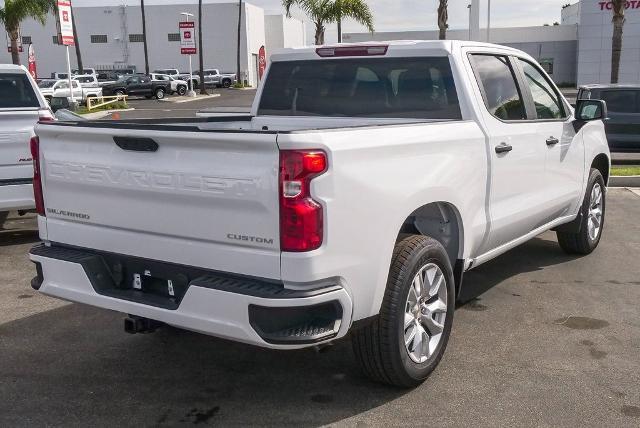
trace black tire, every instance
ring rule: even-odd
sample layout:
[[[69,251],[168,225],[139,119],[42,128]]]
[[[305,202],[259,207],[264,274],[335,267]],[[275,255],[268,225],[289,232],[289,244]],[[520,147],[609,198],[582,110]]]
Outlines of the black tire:
[[[455,289],[453,271],[446,251],[440,243],[432,238],[420,235],[408,235],[397,242],[394,250],[384,298],[379,315],[368,325],[352,333],[352,345],[356,358],[365,374],[377,381],[399,387],[415,387],[424,381],[436,367],[444,354],[453,323],[453,315],[455,307]],[[413,280],[421,269],[430,264],[436,265],[442,273],[447,298],[446,303],[446,314],[440,339],[432,354],[426,361],[419,363],[412,359],[405,344],[405,310],[408,305],[407,301]]]
[[[160,100],[164,99],[165,95],[165,91],[164,88],[157,88],[154,93],[156,99]]]
[[[9,214],[8,210],[4,212],[0,212],[0,230],[4,229],[3,228],[3,226]]]
[[[183,96],[185,95],[187,91],[187,87],[183,85],[181,85],[177,87],[177,91],[178,95]]]
[[[231,80],[229,79],[224,79],[222,82],[222,86],[225,88],[227,88],[231,87]]]
[[[581,208],[579,220],[579,232],[571,232],[557,231],[557,238],[560,246],[567,254],[574,254],[587,255],[593,252],[599,243],[603,232],[606,210],[606,189],[603,177],[599,170],[595,169],[591,169],[589,178],[583,202]],[[598,185],[601,192],[601,200],[599,206],[601,210],[601,215],[598,229],[596,234],[590,233],[590,213],[592,206],[592,193]]]

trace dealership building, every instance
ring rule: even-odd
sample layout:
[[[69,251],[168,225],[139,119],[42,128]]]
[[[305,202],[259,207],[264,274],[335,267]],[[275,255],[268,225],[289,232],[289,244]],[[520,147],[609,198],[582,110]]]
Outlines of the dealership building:
[[[560,25],[532,27],[490,28],[490,42],[511,46],[526,52],[538,60],[558,84],[574,84],[609,83],[611,70],[611,45],[613,30],[611,1],[597,0],[583,0],[577,3],[566,6],[562,9]],[[629,0],[626,4],[626,17],[619,79],[620,83],[640,83],[640,0]],[[430,40],[438,38],[438,31],[407,31],[403,32],[345,33],[342,39],[346,42],[352,42],[396,40]],[[487,41],[487,30],[480,28],[479,8],[486,5],[486,0],[470,0],[470,28],[462,30],[449,30],[446,37],[453,39]]]
[[[138,72],[145,72],[140,0],[73,0],[74,16],[84,66],[102,70],[134,69]],[[241,34],[241,67],[243,78],[253,86],[258,82],[258,53],[264,45],[267,55],[275,49],[306,44],[305,24],[300,20],[283,16],[266,14],[264,10],[250,3],[243,2]],[[145,0],[145,12],[149,65],[151,70],[159,68],[177,68],[182,71],[188,71],[188,55],[181,55],[178,22],[186,19],[182,12],[194,14],[193,20],[198,18],[198,0]],[[235,72],[237,67],[238,1],[225,1],[203,0],[203,22],[204,68],[217,68],[224,72]],[[57,44],[56,19],[51,15],[44,26],[33,20],[26,20],[21,26],[21,40],[23,45],[22,64],[27,64],[27,44],[33,44],[39,77],[48,77],[54,72],[66,72],[66,56],[65,47]],[[11,56],[6,48],[0,55],[0,63],[11,63]],[[192,55],[193,71],[200,69],[198,55]],[[72,69],[76,67],[75,49],[70,47]]]

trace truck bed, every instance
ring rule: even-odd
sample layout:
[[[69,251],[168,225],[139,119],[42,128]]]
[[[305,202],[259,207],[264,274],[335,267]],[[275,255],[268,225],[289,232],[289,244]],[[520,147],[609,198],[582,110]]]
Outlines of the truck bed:
[[[108,121],[103,120],[73,121],[59,121],[56,125],[63,126],[131,130],[142,129],[166,131],[216,131],[229,132],[238,131],[268,133],[303,131],[326,130],[348,128],[397,125],[423,123],[446,122],[450,120],[407,119],[347,117],[343,118],[329,117],[311,117],[307,116],[293,117],[263,116],[256,117],[249,114],[231,115],[217,114],[209,117],[183,118],[143,119],[116,120]]]

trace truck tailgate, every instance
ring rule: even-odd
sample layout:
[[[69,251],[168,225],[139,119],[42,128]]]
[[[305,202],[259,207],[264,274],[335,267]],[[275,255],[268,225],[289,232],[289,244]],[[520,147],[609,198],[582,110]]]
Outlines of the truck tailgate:
[[[40,138],[40,154],[47,228],[41,228],[41,237],[52,242],[221,271],[274,279],[280,279],[278,179],[279,157],[275,133],[199,131],[190,128],[165,130],[158,127],[125,130],[111,127],[51,125],[38,125],[36,131]]]

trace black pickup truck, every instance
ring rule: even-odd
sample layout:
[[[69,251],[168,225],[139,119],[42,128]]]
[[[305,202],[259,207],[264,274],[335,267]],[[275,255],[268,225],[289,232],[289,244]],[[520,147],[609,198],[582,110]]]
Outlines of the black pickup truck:
[[[170,82],[163,82],[153,81],[149,76],[143,75],[133,75],[124,77],[115,82],[106,84],[102,88],[103,96],[116,95],[143,96],[150,98],[154,97],[158,99],[163,99],[166,94],[170,92]]]

